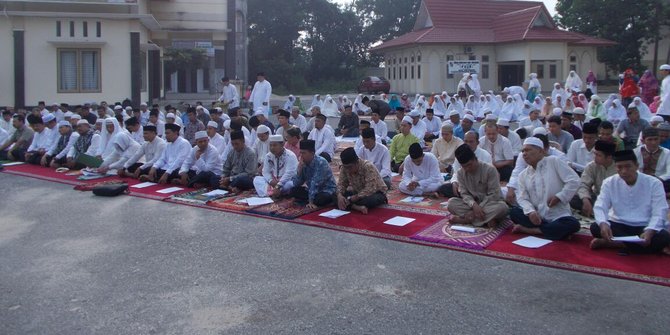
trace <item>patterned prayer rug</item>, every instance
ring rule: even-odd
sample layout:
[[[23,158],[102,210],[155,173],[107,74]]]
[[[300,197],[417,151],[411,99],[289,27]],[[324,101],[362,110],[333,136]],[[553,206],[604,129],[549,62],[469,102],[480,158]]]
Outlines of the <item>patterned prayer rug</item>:
[[[451,229],[451,224],[448,220],[437,223],[410,237],[415,240],[425,241],[435,243],[451,245],[476,250],[482,250],[486,248],[506,231],[513,223],[508,219],[493,229],[486,227],[473,227],[477,231],[474,233],[464,232]]]
[[[79,185],[85,183],[85,182],[77,180],[77,176],[72,176],[65,173],[58,173],[52,168],[48,168],[30,164],[23,164],[21,165],[5,166],[2,172],[10,174],[29,177],[49,181],[72,185]]]
[[[248,191],[244,191],[237,195],[233,195],[218,199],[207,202],[207,206],[215,207],[221,209],[235,211],[243,212],[253,207],[248,205],[246,202],[242,202],[242,200],[251,197],[257,196],[255,191],[249,190]]]
[[[170,197],[170,200],[173,200],[177,202],[181,202],[185,203],[194,204],[204,205],[208,202],[226,197],[228,195],[219,195],[209,196],[204,194],[211,192],[211,190],[206,188],[201,189],[189,192],[177,194]]]
[[[306,214],[319,210],[319,208],[313,209],[307,208],[305,203],[294,202],[292,198],[278,200],[274,203],[248,209],[247,212],[277,218],[287,219],[289,220],[294,219]]]
[[[418,198],[424,198],[417,202],[406,202],[401,200],[412,197],[408,195],[403,193],[397,188],[397,184],[393,184],[394,188],[387,193],[388,204],[392,205],[408,207],[430,209],[439,210],[447,212],[446,202],[448,201],[448,198],[442,197],[415,197]]]
[[[74,188],[75,190],[84,191],[92,191],[92,189],[98,186],[113,185],[127,184],[127,182],[123,180],[119,179],[111,179],[113,180],[108,180],[95,182],[91,182],[80,185],[75,186]]]

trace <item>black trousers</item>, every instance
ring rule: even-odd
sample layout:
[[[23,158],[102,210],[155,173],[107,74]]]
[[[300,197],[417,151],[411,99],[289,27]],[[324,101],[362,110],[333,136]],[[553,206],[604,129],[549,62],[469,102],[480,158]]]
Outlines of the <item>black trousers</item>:
[[[575,209],[576,210],[581,211],[583,207],[583,203],[582,199],[580,199],[578,195],[576,195],[571,199],[570,204],[571,208]],[[592,206],[593,205],[595,205],[595,201],[597,200],[597,196],[592,192],[591,193],[591,197],[590,197]]]
[[[248,176],[241,176],[237,177],[231,178],[230,187],[234,187],[240,190],[246,190],[253,189],[254,187],[252,178]]]
[[[172,179],[178,179],[179,177],[179,172],[177,169],[170,174],[168,175],[167,180],[168,184]],[[166,174],[166,170],[162,169],[157,169],[156,172],[156,178],[157,180],[161,178],[162,178],[163,175]]]
[[[624,243],[627,249],[637,252],[652,252],[656,253],[661,251],[670,244],[670,233],[666,230],[660,230],[655,233],[651,240],[650,245],[646,247],[640,244],[634,243]],[[637,236],[643,233],[645,227],[641,227],[631,226],[620,223],[609,221],[613,237],[622,236]],[[600,227],[597,223],[593,223],[590,227],[590,232],[594,238],[602,238]]]
[[[510,208],[510,219],[516,224],[529,228],[539,228],[546,239],[553,240],[562,240],[579,231],[581,227],[578,220],[571,216],[561,217],[550,222],[542,218],[541,226],[537,226],[532,223],[527,215],[525,215],[521,207],[516,206]]]
[[[208,171],[198,172],[192,170],[187,171],[188,179],[188,187],[192,187],[196,184],[206,184],[210,187],[218,188],[220,184],[220,176],[218,176],[212,172]]]
[[[449,182],[444,184],[438,188],[437,192],[445,197],[450,198],[455,197],[459,197],[458,195],[453,192],[453,184]]]
[[[131,167],[126,168],[126,171],[130,173],[135,173],[137,169],[138,169],[144,164],[140,163],[136,163],[130,166]],[[147,175],[151,169],[151,167],[144,169],[140,169],[140,175]]]
[[[18,149],[6,150],[0,151],[0,160],[9,160],[9,156],[10,152],[14,159],[12,160],[17,161],[25,161],[25,156],[26,150],[24,149],[20,149],[16,148]]]
[[[55,162],[55,163],[60,165],[64,165],[67,163],[67,159],[65,156],[59,159],[57,159],[51,156],[47,156],[47,165],[50,165],[54,160]]]
[[[364,206],[370,209],[377,207],[384,204],[389,203],[385,193],[379,191],[366,197],[362,197],[362,198],[352,203],[359,206]],[[356,194],[355,192],[349,192],[349,191],[344,194],[345,197],[352,196]],[[348,208],[349,210],[352,204]]]
[[[398,173],[399,169],[399,168],[402,164],[402,162],[400,163],[396,163],[396,162],[392,160],[391,163],[391,171],[397,173]]]
[[[506,165],[506,166],[499,168],[496,169],[498,170],[500,177],[500,181],[507,182],[509,182],[511,175],[513,171],[514,167],[509,165]]]
[[[321,207],[324,206],[329,205],[336,201],[336,194],[334,193],[321,192],[316,194],[314,200],[313,198],[313,203],[317,206]],[[302,201],[309,201],[309,196],[308,189],[304,186],[300,186],[298,187],[294,187],[292,191],[291,196],[297,200]]]
[[[38,152],[30,152],[31,154],[30,158],[27,159],[26,162],[27,163],[35,165],[40,165],[43,154],[39,154]],[[25,154],[24,157],[25,159]]]

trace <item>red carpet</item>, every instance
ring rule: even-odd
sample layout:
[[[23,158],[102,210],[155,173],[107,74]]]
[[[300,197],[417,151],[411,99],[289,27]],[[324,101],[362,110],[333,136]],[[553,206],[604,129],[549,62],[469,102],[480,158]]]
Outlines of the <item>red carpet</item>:
[[[52,168],[47,168],[36,165],[26,164],[21,164],[23,165],[7,166],[2,170],[2,172],[15,175],[19,175],[38,179],[73,185],[79,185],[94,181],[92,180],[86,181],[77,180],[77,176],[70,176],[65,173],[58,173]],[[103,178],[94,180],[97,182],[112,179],[111,178]]]
[[[441,216],[420,213],[386,208],[374,208],[366,215],[354,211],[337,219],[332,219],[320,216],[318,214],[331,210],[332,208],[325,209],[302,216],[300,219],[304,220],[320,222],[339,227],[352,228],[358,230],[385,234],[406,237],[412,236],[423,229],[445,218]],[[403,227],[399,227],[386,224],[383,222],[396,216],[401,216],[414,218],[414,221]]]
[[[633,254],[626,256],[619,256],[616,250],[601,250],[593,251],[589,249],[589,244],[592,239],[591,235],[574,235],[570,240],[553,242],[543,247],[536,249],[531,249],[518,246],[511,243],[526,236],[509,232],[499,238],[486,249],[485,253],[498,257],[533,264],[614,277],[641,281],[670,286],[670,257],[662,255],[651,255]]]

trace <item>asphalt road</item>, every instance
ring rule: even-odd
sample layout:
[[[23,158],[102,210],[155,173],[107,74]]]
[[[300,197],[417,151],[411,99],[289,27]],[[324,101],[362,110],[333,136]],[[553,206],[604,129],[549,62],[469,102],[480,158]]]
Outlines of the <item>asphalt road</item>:
[[[74,191],[70,186],[0,174],[0,334],[436,334],[669,334],[669,288],[511,262],[436,248],[408,244],[270,220],[260,219],[124,196],[100,199],[89,192]]]

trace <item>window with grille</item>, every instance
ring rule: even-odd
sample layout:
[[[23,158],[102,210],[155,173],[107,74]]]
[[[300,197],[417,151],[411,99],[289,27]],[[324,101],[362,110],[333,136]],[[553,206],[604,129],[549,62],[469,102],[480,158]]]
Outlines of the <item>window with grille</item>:
[[[58,49],[58,93],[64,93],[97,92],[101,92],[100,61],[100,49]]]

